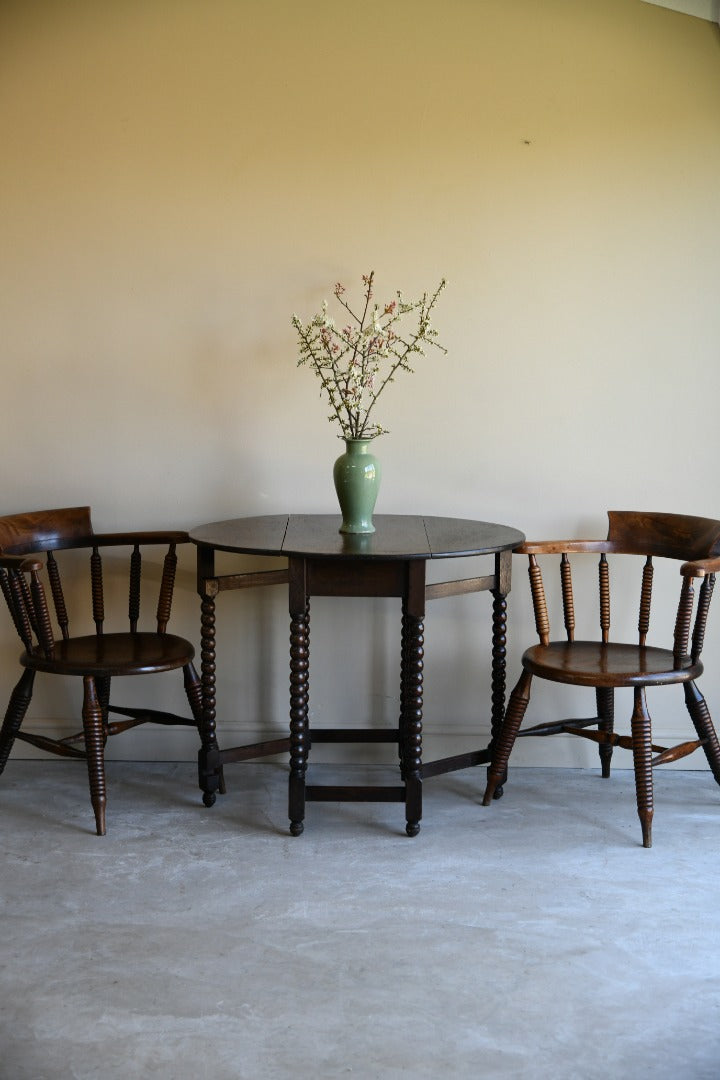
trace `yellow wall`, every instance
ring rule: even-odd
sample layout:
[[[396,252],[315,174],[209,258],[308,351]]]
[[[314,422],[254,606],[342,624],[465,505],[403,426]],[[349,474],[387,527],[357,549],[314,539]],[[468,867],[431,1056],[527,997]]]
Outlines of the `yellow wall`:
[[[184,526],[245,514],[335,510],[330,466],[340,447],[310,373],[296,370],[291,313],[311,314],[338,278],[350,286],[374,267],[380,291],[414,293],[449,278],[435,320],[450,354],[429,359],[382,398],[378,418],[392,431],[377,444],[385,472],[378,512],[423,512],[506,521],[533,535],[603,535],[607,507],[672,510],[720,517],[717,484],[720,315],[720,31],[712,24],[634,0],[370,0],[362,5],[326,0],[34,0],[0,5],[0,355],[2,359],[2,512],[91,502],[98,528]],[[391,722],[397,712],[395,607],[360,603],[351,609],[320,601],[314,608],[315,718],[363,721],[368,687],[373,718]],[[219,693],[227,736],[283,727],[287,711],[287,631],[282,594],[222,598]],[[485,647],[487,605],[484,597],[448,601],[428,622],[427,729],[467,736],[485,706],[487,673],[477,672],[475,646]],[[519,561],[511,605],[510,679],[517,675],[520,648],[533,634]],[[198,640],[190,553],[180,580],[178,629]],[[69,692],[38,697],[34,713],[49,722],[63,722],[77,704]],[[586,760],[552,740],[523,750],[524,760]],[[683,733],[680,696],[664,711],[658,695],[659,731]],[[343,675],[343,633],[372,642]],[[1,684],[9,693],[17,649],[8,636],[0,657]],[[122,754],[155,753],[155,744],[139,732],[125,738]],[[195,744],[165,735],[165,752],[192,753]],[[720,717],[720,673],[704,682]],[[550,690],[537,704],[547,712],[554,699]]]

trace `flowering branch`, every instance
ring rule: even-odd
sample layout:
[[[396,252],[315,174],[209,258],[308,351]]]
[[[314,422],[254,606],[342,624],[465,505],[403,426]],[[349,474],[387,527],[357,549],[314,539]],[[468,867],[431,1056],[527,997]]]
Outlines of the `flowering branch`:
[[[325,391],[332,410],[329,420],[339,422],[343,438],[373,438],[387,431],[379,425],[368,421],[381,393],[399,370],[413,372],[409,359],[415,354],[425,356],[425,346],[430,345],[444,353],[448,351],[437,341],[437,332],[431,325],[430,316],[446,283],[443,278],[433,294],[424,293],[417,301],[406,301],[398,290],[395,300],[380,306],[373,301],[374,272],[363,276],[364,302],[360,313],[356,312],[345,298],[346,289],[340,282],[334,286],[334,297],[351,318],[349,324],[338,329],[329,314],[327,301],[323,302],[322,311],[305,325],[296,314],[291,319],[299,340],[298,366],[309,364],[321,382],[321,392]],[[413,314],[417,319],[417,327],[405,336],[400,335],[400,324]]]

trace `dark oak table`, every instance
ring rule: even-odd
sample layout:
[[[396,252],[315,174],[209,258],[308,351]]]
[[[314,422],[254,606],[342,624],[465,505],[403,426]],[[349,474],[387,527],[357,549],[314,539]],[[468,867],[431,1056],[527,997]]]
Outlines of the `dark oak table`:
[[[431,776],[489,762],[489,747],[427,763],[422,762],[424,619],[426,601],[466,593],[490,591],[493,597],[491,727],[492,738],[498,733],[504,714],[506,671],[506,598],[511,586],[511,551],[526,538],[515,528],[479,521],[439,517],[375,515],[376,532],[370,535],[340,535],[338,515],[279,515],[236,519],[200,526],[189,533],[197,548],[197,586],[201,601],[201,676],[203,696],[203,728],[198,777],[206,805],[213,805],[216,791],[223,791],[223,765],[290,750],[289,800],[290,831],[294,836],[303,832],[306,800],[404,801],[408,836],[417,835],[422,815],[422,780]],[[308,728],[310,596],[342,597],[398,597],[402,603],[399,726],[389,729]],[[290,737],[220,750],[216,732],[215,601],[221,591],[282,583],[288,583],[290,623]],[[398,744],[401,783],[391,786],[305,784],[311,736],[313,742],[393,742]],[[428,560],[494,555],[494,573],[426,585]],[[288,558],[287,570],[215,575],[215,552],[219,551]]]

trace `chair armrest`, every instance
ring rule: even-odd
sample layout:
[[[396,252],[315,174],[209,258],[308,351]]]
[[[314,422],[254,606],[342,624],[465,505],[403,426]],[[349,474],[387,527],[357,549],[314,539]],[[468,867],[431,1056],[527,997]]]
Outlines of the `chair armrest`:
[[[683,564],[680,568],[680,573],[686,577],[703,577],[720,572],[720,557],[715,557],[701,560],[691,561]]]
[[[172,530],[165,531],[142,531],[92,534],[87,541],[87,546],[96,546],[101,547],[164,544],[180,544],[189,542],[189,536],[186,531]]]
[[[526,541],[513,549],[514,554],[557,554],[578,552],[583,553],[608,553],[614,551],[614,546],[610,541],[578,540],[551,540],[547,541]]]
[[[43,567],[42,561],[32,557],[5,555],[0,555],[0,567],[9,570],[16,570],[22,572],[40,572]]]

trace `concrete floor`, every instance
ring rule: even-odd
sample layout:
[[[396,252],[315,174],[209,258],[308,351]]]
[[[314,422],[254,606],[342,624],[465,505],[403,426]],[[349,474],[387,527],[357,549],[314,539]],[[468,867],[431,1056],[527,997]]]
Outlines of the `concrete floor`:
[[[401,805],[310,803],[303,837],[287,835],[285,769],[269,764],[234,765],[227,769],[228,794],[208,811],[199,803],[193,765],[109,763],[109,835],[94,836],[82,764],[10,761],[0,786],[3,935],[0,950],[0,1076],[5,1080],[119,1080],[149,1076],[179,1080],[305,1078],[484,1078],[718,1080],[720,1070],[720,792],[708,773],[657,771],[654,849],[641,849],[631,771],[617,771],[609,783],[589,771],[515,769],[503,800],[486,809],[479,805],[484,772],[453,773],[426,782],[423,830],[413,841],[404,835]]]

